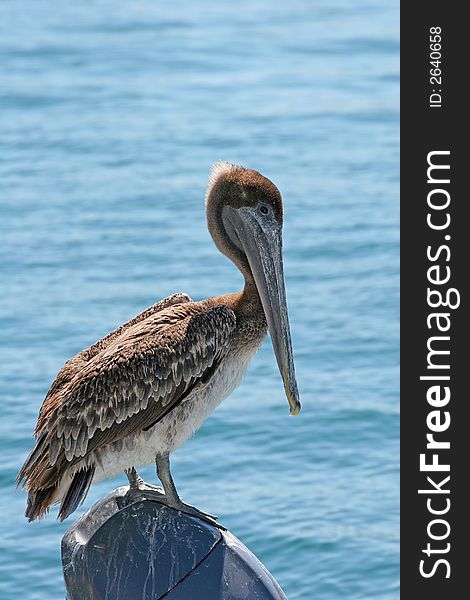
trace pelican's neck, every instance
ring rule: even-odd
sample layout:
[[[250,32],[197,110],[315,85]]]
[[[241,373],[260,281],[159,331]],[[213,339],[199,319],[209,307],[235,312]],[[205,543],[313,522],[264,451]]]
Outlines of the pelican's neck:
[[[205,302],[212,306],[218,305],[222,304],[232,309],[238,317],[253,318],[265,322],[265,316],[260,297],[257,289],[255,285],[245,281],[245,287],[239,292],[221,295],[208,298]]]
[[[241,292],[241,297],[247,302],[261,306],[262,306],[261,301],[258,290],[255,283],[250,270],[250,278],[245,277],[245,284],[243,289]]]

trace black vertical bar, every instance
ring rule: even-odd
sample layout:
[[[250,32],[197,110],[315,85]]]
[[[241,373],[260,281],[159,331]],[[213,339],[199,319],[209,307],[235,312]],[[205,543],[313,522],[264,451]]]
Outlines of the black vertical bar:
[[[401,8],[401,539],[401,598],[407,600],[457,599],[469,596],[466,578],[470,576],[468,537],[469,528],[465,510],[470,503],[470,470],[466,464],[470,456],[469,390],[465,388],[465,373],[470,371],[470,353],[468,349],[468,288],[470,253],[469,194],[464,185],[470,166],[466,164],[470,155],[466,140],[470,134],[468,108],[464,109],[465,91],[468,87],[468,24],[463,15],[464,3],[431,1],[423,3],[402,3]],[[437,461],[437,470],[449,465],[449,470],[426,471],[433,460]],[[430,354],[429,345],[432,350],[449,350],[449,354]],[[450,448],[432,446],[434,442],[450,443]],[[429,162],[450,168],[432,168],[428,175]],[[440,305],[439,292],[444,300],[455,307]],[[425,454],[424,463],[420,468],[420,454]],[[444,376],[450,379],[419,379]],[[446,404],[445,393],[451,393]]]

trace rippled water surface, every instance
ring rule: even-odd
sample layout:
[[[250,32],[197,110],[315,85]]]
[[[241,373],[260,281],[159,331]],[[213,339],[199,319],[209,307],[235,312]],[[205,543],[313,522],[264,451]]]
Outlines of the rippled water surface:
[[[25,496],[14,489],[14,477],[32,443],[31,435],[40,404],[63,361],[154,301],[179,290],[197,298],[238,290],[242,279],[233,266],[216,250],[206,230],[203,201],[209,166],[220,158],[258,169],[275,181],[285,197],[285,265],[294,344],[303,411],[297,419],[290,418],[269,340],[263,345],[240,388],[226,400],[198,433],[173,455],[174,475],[183,498],[217,515],[270,568],[290,599],[395,599],[398,595],[398,6],[396,1],[334,0],[278,2],[116,2],[97,0],[84,3],[3,0],[0,5],[0,138],[1,318],[0,533],[1,539],[0,598],[63,599],[59,541],[71,521],[59,525],[55,510],[42,522],[27,524],[23,516]],[[93,486],[82,510],[125,480],[121,477]],[[151,481],[152,467],[142,472]]]

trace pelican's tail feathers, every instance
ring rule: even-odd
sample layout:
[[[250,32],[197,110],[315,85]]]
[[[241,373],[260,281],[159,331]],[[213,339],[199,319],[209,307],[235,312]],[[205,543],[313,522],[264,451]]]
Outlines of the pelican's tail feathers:
[[[87,494],[93,479],[95,471],[95,466],[87,466],[75,473],[71,483],[61,502],[58,518],[61,522],[73,513],[84,500]]]

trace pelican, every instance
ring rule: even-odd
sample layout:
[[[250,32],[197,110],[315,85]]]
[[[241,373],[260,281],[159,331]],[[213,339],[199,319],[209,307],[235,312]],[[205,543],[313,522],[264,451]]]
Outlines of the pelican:
[[[215,518],[182,501],[171,477],[169,455],[195,432],[220,403],[238,386],[249,363],[269,331],[291,414],[296,416],[301,408],[295,373],[284,282],[282,251],[283,208],[280,192],[272,182],[257,171],[220,161],[212,167],[206,195],[206,212],[208,229],[218,249],[236,265],[244,277],[244,286],[241,292],[194,301],[184,293],[175,294],[158,302],[66,362],[54,381],[41,406],[35,431],[35,444],[18,475],[18,484],[29,491],[25,516],[31,521],[44,516],[52,505],[60,503],[58,519],[63,521],[84,501],[91,484],[125,472],[129,481],[128,499],[150,498],[186,513],[211,521]],[[136,468],[156,463],[156,473],[163,487],[143,482]]]

